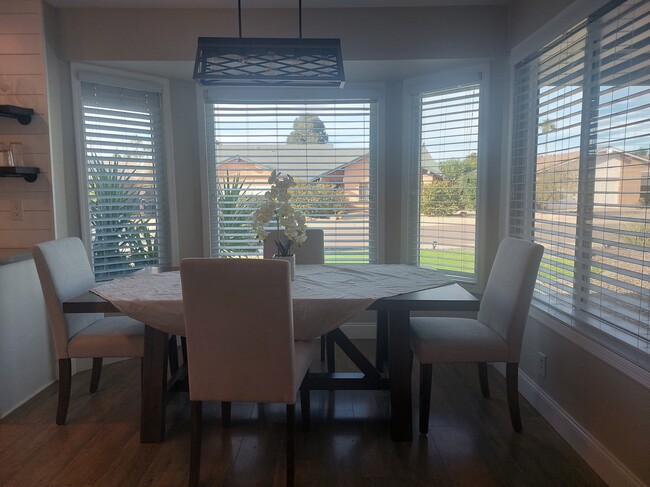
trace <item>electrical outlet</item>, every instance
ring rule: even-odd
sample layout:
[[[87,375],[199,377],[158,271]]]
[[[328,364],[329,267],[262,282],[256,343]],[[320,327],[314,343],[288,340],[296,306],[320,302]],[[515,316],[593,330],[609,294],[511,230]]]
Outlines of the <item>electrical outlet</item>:
[[[542,377],[546,377],[546,359],[547,359],[546,355],[541,352],[538,352],[538,375]]]
[[[23,204],[22,200],[13,200],[11,208],[11,220],[16,221],[23,221],[24,219]]]

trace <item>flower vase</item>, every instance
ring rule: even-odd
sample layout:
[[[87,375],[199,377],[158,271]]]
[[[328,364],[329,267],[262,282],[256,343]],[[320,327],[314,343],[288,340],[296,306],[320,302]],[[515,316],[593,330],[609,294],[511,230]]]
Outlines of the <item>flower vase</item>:
[[[295,267],[296,263],[295,258],[295,254],[287,256],[283,256],[273,255],[273,259],[277,260],[281,260],[289,262],[290,266],[290,277],[292,282],[295,278]]]

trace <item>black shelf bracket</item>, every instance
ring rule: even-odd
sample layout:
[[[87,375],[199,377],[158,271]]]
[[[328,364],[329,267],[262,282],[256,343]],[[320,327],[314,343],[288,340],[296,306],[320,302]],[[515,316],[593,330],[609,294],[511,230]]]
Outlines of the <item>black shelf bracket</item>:
[[[16,119],[21,125],[27,125],[31,123],[34,113],[34,109],[28,108],[20,107],[12,105],[0,105],[0,116]]]
[[[25,181],[30,182],[35,182],[37,179],[39,172],[40,172],[38,167],[24,167],[20,166],[16,167],[12,166],[0,166],[0,178],[9,177],[22,177]]]

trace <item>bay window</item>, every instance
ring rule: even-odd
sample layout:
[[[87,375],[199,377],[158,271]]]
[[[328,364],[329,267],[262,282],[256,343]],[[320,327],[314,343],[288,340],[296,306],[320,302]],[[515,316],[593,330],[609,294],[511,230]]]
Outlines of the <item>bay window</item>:
[[[325,263],[371,263],[377,260],[377,224],[376,195],[377,191],[376,118],[376,103],[368,99],[319,101],[236,101],[207,99],[206,104],[206,129],[208,149],[209,235],[211,256],[225,256],[262,257],[262,247],[252,229],[252,214],[259,206],[270,185],[268,179],[273,170],[292,176],[297,184],[290,192],[292,205],[305,213],[308,227],[324,229],[325,238]],[[275,229],[278,223],[272,219],[268,229]]]
[[[90,247],[92,263],[97,280],[107,280],[149,266],[170,264],[171,258],[165,151],[162,108],[162,88],[154,83],[146,83],[80,71],[76,73],[78,139],[80,163],[81,206],[86,239]]]
[[[650,287],[649,274],[650,228],[648,224],[647,176],[650,168],[650,73],[647,60],[650,53],[648,19],[650,6],[647,1],[612,2],[516,66],[509,225],[511,235],[541,243],[546,249],[534,295],[533,306],[629,357],[647,369],[650,338]]]
[[[411,192],[409,216],[409,262],[423,266],[436,268],[460,281],[477,282],[477,258],[476,253],[477,231],[477,188],[479,157],[479,119],[481,96],[481,81],[477,73],[472,73],[467,82],[447,83],[411,92],[411,115],[409,148],[412,155],[410,159],[411,169],[410,186],[418,189]]]

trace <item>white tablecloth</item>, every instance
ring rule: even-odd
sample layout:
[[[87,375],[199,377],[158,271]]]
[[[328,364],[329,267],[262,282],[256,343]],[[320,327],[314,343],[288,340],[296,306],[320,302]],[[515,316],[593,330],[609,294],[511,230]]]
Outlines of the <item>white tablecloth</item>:
[[[359,264],[355,265],[296,265],[296,278],[292,285],[292,295],[294,306],[294,333],[297,340],[316,338],[340,326],[368,307],[378,299],[446,285],[453,282],[438,271],[405,265],[376,265]],[[114,280],[92,289],[94,293],[109,301],[123,313],[163,331],[178,335],[184,335],[184,327],[180,276],[178,271],[154,274],[139,274]]]

